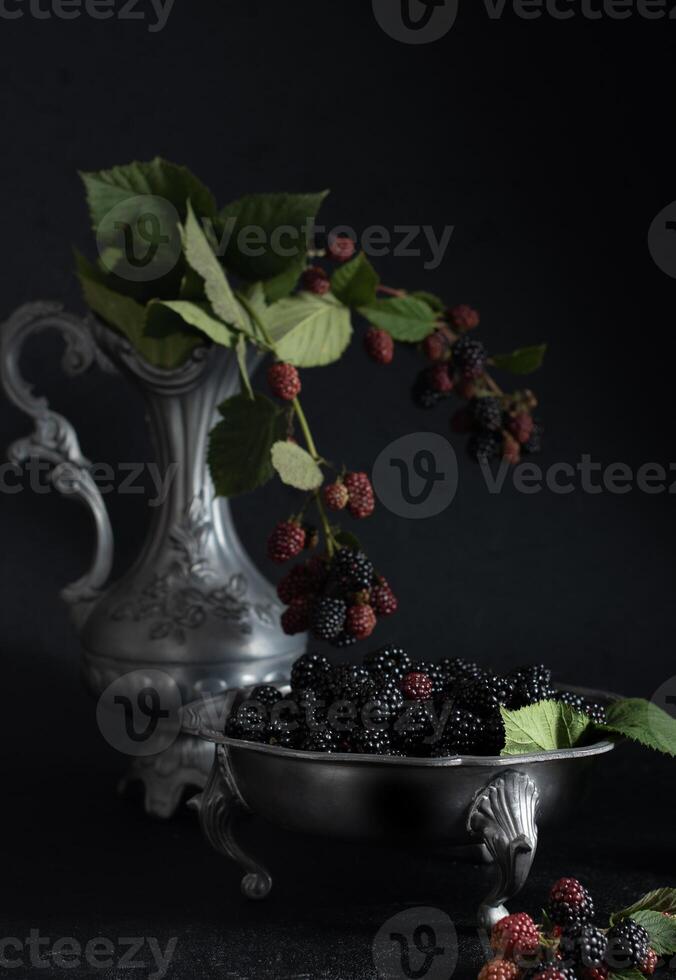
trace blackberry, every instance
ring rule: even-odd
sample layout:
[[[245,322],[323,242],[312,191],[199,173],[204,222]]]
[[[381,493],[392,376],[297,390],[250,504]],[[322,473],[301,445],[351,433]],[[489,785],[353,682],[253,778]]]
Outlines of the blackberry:
[[[335,753],[341,751],[341,741],[338,735],[329,729],[319,729],[308,732],[303,739],[300,747],[305,751],[320,753]]]
[[[379,656],[386,657],[398,668],[405,672],[411,668],[413,664],[412,659],[405,649],[395,644],[388,644],[378,649],[376,653],[365,658],[365,665],[371,662],[371,656]]]
[[[377,585],[374,586],[371,593],[371,601],[376,615],[380,617],[394,614],[397,610],[398,606],[398,601],[394,593],[386,580],[381,578]]]
[[[338,481],[324,487],[323,492],[324,501],[329,509],[338,511],[344,509],[347,505],[349,498],[348,490],[343,482]]]
[[[517,980],[521,972],[516,964],[508,960],[497,958],[491,960],[484,964],[479,973],[477,980]]]
[[[537,926],[533,920],[528,914],[522,912],[505,916],[494,925],[491,933],[490,944],[493,950],[507,959],[514,959],[534,953],[540,945],[540,938]]]
[[[427,359],[433,362],[442,361],[446,358],[449,350],[449,344],[446,338],[441,331],[435,330],[424,339],[422,345],[423,352]]]
[[[484,670],[475,662],[456,657],[442,659],[437,666],[441,672],[446,690],[451,688],[466,680],[473,679],[483,676]]]
[[[324,683],[331,669],[331,664],[325,656],[317,653],[306,653],[297,659],[292,666],[291,673],[291,687],[293,691],[308,688],[313,688],[317,682]]]
[[[377,618],[375,612],[371,606],[367,604],[349,606],[347,611],[345,623],[345,629],[347,633],[353,636],[358,640],[364,639],[371,635],[377,624]]]
[[[347,609],[345,602],[340,599],[327,596],[323,596],[315,602],[311,620],[313,634],[319,639],[330,640],[339,635],[343,630]]]
[[[280,621],[284,633],[288,635],[294,635],[308,630],[310,626],[312,610],[314,606],[314,597],[310,596],[303,596],[292,600],[287,609],[281,614]]]
[[[608,965],[614,970],[635,967],[640,968],[647,959],[649,951],[649,935],[645,928],[631,918],[626,918],[621,920],[608,931],[607,938],[607,948],[605,959]]]
[[[573,960],[586,968],[598,968],[603,964],[608,944],[605,932],[594,925],[585,925],[574,938],[573,944]]]
[[[453,362],[465,380],[475,380],[484,373],[487,359],[487,354],[484,346],[481,342],[464,335],[452,345],[452,354]]]
[[[534,424],[533,419],[530,413],[525,411],[521,411],[511,417],[508,423],[508,430],[518,443],[523,444],[527,443],[532,433]]]
[[[347,632],[344,631],[329,641],[332,646],[339,649],[349,648],[357,643],[357,637]]]
[[[326,249],[326,254],[327,258],[336,262],[343,263],[349,261],[355,253],[356,249],[356,244],[353,239],[345,235],[338,235],[329,238]]]
[[[541,701],[557,699],[558,693],[554,688],[535,679],[517,681],[514,686],[512,696],[510,702],[509,707],[514,708],[520,708],[535,704]]]
[[[368,475],[363,472],[348,472],[344,478],[344,484],[347,489],[349,498],[347,507],[350,515],[361,520],[371,515],[375,508],[375,495]],[[364,585],[370,585],[370,580]]]
[[[479,325],[480,319],[479,312],[466,304],[461,304],[451,308],[446,311],[445,315],[449,322],[456,330],[463,331],[474,329]]]
[[[444,693],[445,683],[444,671],[438,664],[429,662],[416,662],[414,666],[414,671],[428,676],[432,682],[432,697],[436,697]]]
[[[303,273],[301,279],[302,289],[318,295],[323,295],[330,291],[331,285],[328,275],[321,267],[314,266],[306,269]]]
[[[449,394],[453,390],[454,384],[452,371],[446,363],[439,363],[427,369],[426,375],[428,387],[436,393],[443,395]]]
[[[298,555],[304,549],[306,534],[302,527],[295,521],[279,522],[268,539],[267,550],[269,558],[275,562],[282,563]]]
[[[536,454],[542,452],[542,442],[544,431],[543,426],[535,420],[529,439],[522,446],[523,451],[528,454]]]
[[[588,891],[576,878],[561,878],[550,889],[547,911],[551,920],[557,925],[568,928],[578,928],[593,919],[594,907],[592,898]]]
[[[424,409],[433,409],[439,402],[448,397],[448,393],[444,393],[436,390],[432,387],[426,370],[422,370],[417,377],[411,390],[412,399],[417,406]]]
[[[482,755],[496,756],[500,754],[505,746],[505,728],[501,716],[497,716],[486,719],[481,719],[477,752]]]
[[[230,717],[226,723],[225,734],[230,737],[255,742],[266,742],[268,738],[268,712],[264,705],[258,702],[244,701],[238,708],[235,714]]]
[[[400,683],[402,693],[406,700],[420,702],[427,701],[432,698],[434,687],[432,679],[425,673],[415,670],[404,675]]]
[[[267,372],[267,380],[271,391],[275,396],[287,401],[293,401],[301,391],[301,384],[297,369],[292,364],[281,362],[271,364]]]
[[[374,574],[373,564],[364,552],[347,548],[341,548],[333,558],[330,575],[334,583],[347,590],[358,590],[370,587]]]
[[[538,968],[531,976],[531,980],[576,980],[576,973],[573,968],[557,963]]]
[[[429,755],[429,751],[435,735],[434,717],[429,702],[408,702],[394,723],[394,731],[396,744],[408,755]]]
[[[292,724],[296,722],[301,728],[313,730],[324,726],[327,718],[327,709],[332,699],[330,691],[327,687],[321,690],[309,689],[296,691],[288,701],[280,704],[279,719],[280,723]]]
[[[557,700],[560,702],[569,706],[578,712],[583,713],[586,702],[584,697],[581,695],[571,691],[562,691],[557,694]]]
[[[479,433],[474,435],[468,440],[467,451],[471,458],[480,463],[487,463],[494,459],[501,453],[502,442],[498,435],[493,433]]]
[[[457,700],[464,707],[483,717],[500,715],[500,706],[511,703],[514,690],[514,683],[507,678],[491,674],[486,674],[478,678],[464,682],[458,691]]]
[[[369,357],[377,363],[384,365],[388,365],[392,362],[394,355],[394,342],[390,334],[384,330],[376,327],[370,327],[367,331],[364,337],[364,346]]]
[[[404,696],[394,680],[375,688],[369,688],[360,707],[361,720],[365,728],[392,723],[398,716],[404,705]]]
[[[275,687],[271,685],[260,685],[253,688],[249,697],[250,701],[257,701],[268,707],[273,705],[282,700],[283,696],[281,692]]]
[[[277,594],[279,598],[285,605],[289,605],[294,599],[303,598],[315,591],[315,580],[307,566],[302,563],[293,567],[277,585]]]
[[[584,711],[592,721],[598,724],[606,724],[606,710],[605,706],[597,703],[586,702],[585,704]]]
[[[351,741],[352,747],[352,751],[360,754],[377,755],[389,755],[392,748],[392,740],[389,732],[374,730],[360,730],[353,735]]]
[[[521,445],[508,433],[503,434],[502,451],[502,458],[507,461],[510,465],[514,465],[520,461],[521,455]]]
[[[492,432],[497,432],[501,431],[503,424],[503,414],[501,402],[499,398],[492,396],[477,398],[473,400],[470,406],[474,423],[479,429]]]
[[[510,671],[507,675],[508,678],[516,682],[526,681],[527,682],[534,682],[544,687],[550,687],[552,680],[552,670],[541,664],[526,664],[518,667]]]
[[[441,737],[441,745],[451,754],[474,754],[479,744],[481,729],[479,718],[471,712],[462,708],[454,708],[448,716],[445,723]]]
[[[399,647],[387,646],[367,655],[364,659],[364,665],[372,676],[378,677],[383,676],[390,676],[396,678],[401,678],[411,664],[410,658]],[[397,653],[403,654],[404,666],[401,665],[402,659]]]
[[[370,683],[370,677],[366,668],[356,665],[347,665],[343,664],[332,668],[329,682],[332,694],[337,699],[354,700],[367,689]]]

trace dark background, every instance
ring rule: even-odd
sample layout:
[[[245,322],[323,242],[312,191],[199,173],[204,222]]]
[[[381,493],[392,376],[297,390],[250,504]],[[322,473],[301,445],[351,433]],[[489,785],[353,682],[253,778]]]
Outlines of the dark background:
[[[142,21],[1,20],[0,101],[2,112],[3,312],[40,297],[81,309],[70,246],[92,247],[78,171],[160,155],[190,166],[224,202],[250,190],[333,190],[322,214],[326,223],[456,225],[443,266],[430,273],[413,257],[376,260],[384,281],[479,306],[484,340],[495,351],[548,340],[547,366],[528,382],[537,388],[548,433],[543,465],[590,454],[596,462],[667,463],[674,457],[672,368],[674,283],[652,262],[646,240],[652,218],[673,199],[673,21],[613,20],[489,19],[480,3],[462,2],[457,24],[443,40],[415,47],[395,42],[380,29],[366,0],[223,3],[177,0],[164,31],[152,35]],[[5,776],[3,887],[0,921],[6,936],[37,927],[48,936],[179,935],[175,977],[371,977],[370,943],[383,920],[407,906],[434,905],[456,912],[468,904],[462,874],[412,843],[405,852],[380,855],[270,835],[265,846],[281,885],[266,907],[242,907],[233,870],[211,859],[188,816],[162,826],[146,822],[134,802],[116,800],[111,790],[122,763],[103,742],[77,677],[78,645],[57,592],[85,568],[91,545],[88,517],[54,495],[39,498],[27,491],[1,499],[1,632],[5,667],[2,754]],[[401,611],[377,636],[400,641],[420,656],[464,655],[506,666],[528,659],[549,662],[562,679],[649,697],[673,672],[673,504],[668,494],[488,494],[478,468],[462,459],[459,491],[451,507],[432,521],[403,521],[382,508],[359,532],[401,598]],[[668,824],[674,764],[629,750],[610,759],[576,822],[546,837],[521,906],[537,912],[548,880],[570,872],[588,877],[605,911],[655,885],[673,883],[674,847]],[[357,342],[339,365],[304,374],[305,402],[323,452],[365,470],[392,437],[424,429],[448,434],[449,406],[427,415],[412,407],[407,392],[419,362],[412,352],[400,352],[389,370],[368,363]],[[31,347],[25,371],[78,426],[87,455],[108,462],[151,458],[138,397],[120,381],[93,374],[69,383],[58,374],[59,342],[44,336]],[[263,556],[268,527],[287,505],[278,488],[235,505],[243,540],[268,573],[275,574]],[[144,497],[109,497],[120,569],[133,559],[148,517]],[[0,446],[29,431],[27,420],[3,402]],[[481,957],[468,936],[464,964],[469,976]]]

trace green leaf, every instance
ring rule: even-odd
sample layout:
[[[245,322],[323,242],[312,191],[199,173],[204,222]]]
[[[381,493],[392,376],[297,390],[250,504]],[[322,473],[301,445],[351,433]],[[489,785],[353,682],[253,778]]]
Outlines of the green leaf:
[[[633,917],[634,913],[644,910],[650,910],[665,913],[676,914],[676,888],[666,887],[648,892],[632,905],[611,915],[610,920],[611,925],[621,918],[629,917]]]
[[[280,441],[273,444],[271,452],[272,464],[284,483],[298,489],[307,491],[317,489],[322,483],[324,478],[320,468],[308,452],[293,442],[285,441]]]
[[[308,246],[308,235],[320,206],[328,191],[318,193],[300,194],[277,193],[248,195],[227,205],[219,214],[222,236],[222,256],[225,267],[247,281],[273,279],[288,271],[291,266],[297,267],[300,260],[304,261]],[[261,234],[247,242],[246,229],[254,229]],[[254,251],[262,254],[246,254]]]
[[[381,300],[360,308],[359,312],[371,323],[387,331],[395,340],[414,343],[422,340],[434,329],[435,315],[427,303],[410,296]]]
[[[244,290],[237,291],[236,296],[241,305],[243,318],[245,323],[245,332],[254,340],[264,340],[259,326],[256,321],[260,321],[267,326],[268,307],[266,302],[264,284],[259,282],[250,285]]]
[[[446,305],[443,300],[434,294],[424,291],[415,291],[409,294],[425,303],[437,314],[442,313],[446,310]]]
[[[247,396],[252,401],[255,397],[249,377],[247,361],[247,345],[244,335],[240,333],[237,337],[235,348],[242,388],[246,391]]]
[[[287,297],[294,290],[305,267],[306,263],[306,255],[302,254],[288,266],[289,267],[276,276],[266,280],[263,285],[266,298],[269,303],[273,303],[280,299]]]
[[[361,550],[361,545],[359,540],[352,532],[341,530],[334,535],[334,537],[337,543],[342,547],[346,547],[356,551]]]
[[[202,332],[215,342],[224,346],[230,346],[234,344],[236,335],[227,325],[213,316],[210,305],[206,303],[198,303],[181,300],[174,301],[154,301],[149,304],[149,308],[156,306],[162,306],[174,312],[186,323]]]
[[[272,445],[284,436],[286,425],[285,415],[266,396],[256,393],[253,400],[245,394],[240,394],[225,401],[218,408],[223,418],[210,433],[208,453],[208,461],[217,496],[230,497],[253,490],[269,481],[274,474],[271,459]]]
[[[597,726],[602,731],[609,731],[638,742],[643,745],[671,756],[676,756],[676,720],[658,706],[644,699],[637,698],[619,700],[610,705],[607,711],[605,724]]]
[[[331,289],[337,299],[346,305],[354,307],[367,306],[376,302],[376,291],[379,284],[379,277],[364,252],[360,252],[358,256],[351,261],[338,267],[331,278]]]
[[[608,975],[608,980],[628,980],[645,980],[645,976],[638,969],[630,968],[630,969],[615,971],[610,971]]]
[[[650,938],[650,945],[658,955],[669,955],[676,952],[676,920],[659,911],[649,910],[640,910],[632,913],[631,918],[645,928]]]
[[[84,184],[93,228],[97,229],[101,221],[114,207],[137,196],[152,195],[167,199],[177,210],[181,221],[186,217],[186,202],[190,199],[196,212],[201,215],[215,215],[216,204],[212,194],[186,167],[177,165],[158,157],[148,162],[136,162],[96,172],[81,172],[80,176]]]
[[[279,358],[300,367],[310,367],[328,364],[339,359],[349,343],[352,332],[349,309],[329,294],[323,297],[307,292],[302,292],[296,296],[278,301],[268,308],[269,331]]]
[[[101,275],[95,267],[88,266],[85,260],[78,256],[78,275],[86,303],[104,322],[124,335],[143,359],[157,367],[172,369],[185,362],[195,348],[204,344],[203,336],[183,326],[181,320],[174,318],[159,338],[146,335],[149,310],[134,300],[110,289],[101,281]]]
[[[533,372],[541,366],[547,348],[547,344],[543,344],[519,349],[508,354],[494,355],[491,359],[493,364],[499,368],[515,374],[528,374]]]
[[[506,743],[501,755],[517,755],[575,747],[591,723],[586,715],[575,711],[569,706],[557,701],[542,701],[537,704],[513,711],[501,707],[501,713],[505,727]]]
[[[190,204],[183,233],[183,239],[185,255],[190,267],[202,277],[206,294],[215,312],[225,323],[241,329],[246,327],[240,304],[237,301],[227,279],[225,273],[211,247],[198,221]]]

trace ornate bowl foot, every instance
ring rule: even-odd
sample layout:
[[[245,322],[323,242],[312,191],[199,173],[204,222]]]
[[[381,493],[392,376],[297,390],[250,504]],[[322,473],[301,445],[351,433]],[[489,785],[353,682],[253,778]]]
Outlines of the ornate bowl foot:
[[[119,781],[118,790],[122,794],[132,782],[142,782],[144,789],[144,807],[147,814],[164,819],[171,818],[177,809],[187,788],[203,787],[207,783],[214,758],[214,746],[192,735],[181,734],[171,746],[154,756],[140,757],[134,759],[124,777]]]
[[[238,815],[250,813],[237,789],[231,770],[228,745],[217,745],[216,755],[207,784],[203,792],[190,800],[188,805],[198,811],[201,829],[207,841],[220,854],[236,862],[245,872],[241,882],[242,893],[247,899],[258,900],[265,898],[270,892],[272,881],[270,874],[240,847],[234,836],[234,824]]]
[[[528,878],[537,846],[537,834],[536,815],[538,803],[538,792],[533,780],[524,773],[510,770],[498,776],[475,798],[469,813],[467,826],[471,833],[483,839],[497,870],[497,881],[478,909],[478,924],[489,932],[497,921],[509,913],[504,904],[520,891]]]

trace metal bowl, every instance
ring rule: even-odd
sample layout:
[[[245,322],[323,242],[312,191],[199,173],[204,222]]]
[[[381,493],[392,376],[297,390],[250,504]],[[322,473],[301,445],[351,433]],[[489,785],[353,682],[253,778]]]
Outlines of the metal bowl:
[[[245,871],[241,889],[248,898],[265,898],[273,883],[267,871],[241,850],[233,834],[233,821],[238,811],[253,813],[293,831],[351,839],[394,839],[416,835],[416,839],[452,845],[455,857],[496,865],[496,883],[479,907],[478,923],[487,929],[508,912],[503,904],[519,892],[527,879],[537,847],[538,827],[556,814],[561,816],[593,759],[614,749],[609,740],[578,748],[507,757],[463,756],[444,758],[404,758],[368,755],[311,753],[239,740],[222,735],[226,718],[245,696],[245,692],[233,692],[185,705],[182,715],[183,731],[216,745],[214,764],[205,791],[189,802],[198,811],[203,832],[216,851],[238,862]],[[579,692],[602,703],[614,700],[610,693],[577,688]]]

